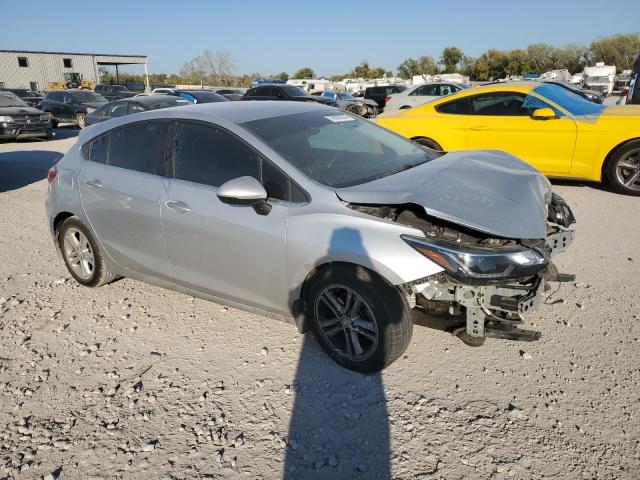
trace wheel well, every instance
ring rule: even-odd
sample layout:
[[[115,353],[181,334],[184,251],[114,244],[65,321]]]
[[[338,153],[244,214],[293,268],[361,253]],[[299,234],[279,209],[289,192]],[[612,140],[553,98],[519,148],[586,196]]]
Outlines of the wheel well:
[[[60,212],[62,213],[58,213],[54,219],[53,224],[53,228],[54,234],[56,241],[57,244],[58,242],[58,234],[60,225],[68,218],[69,218],[75,215],[69,212]]]
[[[417,136],[410,139],[413,141],[417,141],[421,139],[427,140],[432,142],[439,147],[440,147],[441,150],[444,151],[444,149],[441,144],[434,139],[430,137],[424,136]]]
[[[601,169],[601,180],[606,179],[606,171],[608,167],[609,163],[619,149],[631,142],[640,140],[640,136],[635,138],[632,138],[624,141],[617,145],[608,153],[603,162]]]
[[[292,300],[292,312],[293,314],[300,333],[303,333],[307,331],[311,328],[306,318],[304,300],[307,286],[308,286],[312,278],[329,268],[333,268],[339,266],[356,269],[357,268],[363,269],[368,273],[381,279],[390,285],[393,285],[381,275],[370,269],[361,265],[355,263],[335,261],[336,262],[328,262],[317,266],[307,274],[302,284],[298,296]]]
[[[399,108],[402,109],[409,109],[413,107],[406,105],[405,105]]]

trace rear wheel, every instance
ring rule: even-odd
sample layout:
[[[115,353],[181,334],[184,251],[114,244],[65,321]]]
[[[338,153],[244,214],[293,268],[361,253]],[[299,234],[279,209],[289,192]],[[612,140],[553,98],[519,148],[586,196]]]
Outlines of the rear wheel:
[[[421,137],[417,138],[412,139],[421,145],[425,146],[433,150],[439,151],[443,151],[443,149],[438,143],[431,139],[426,137]]]
[[[358,115],[360,114],[360,107],[357,105],[349,105],[346,107],[346,111],[353,114]]]
[[[404,352],[409,344],[412,334],[412,325],[408,305],[396,288],[374,273],[362,267],[343,265],[334,265],[326,268],[314,275],[305,289],[305,307],[314,333],[325,352],[341,365],[349,369],[365,373],[374,373],[388,366]]]
[[[95,238],[85,225],[75,216],[65,220],[60,227],[59,236],[60,247],[66,266],[70,273],[78,283],[88,287],[97,287],[109,283],[118,277],[108,271],[101,251]]]
[[[605,175],[610,185],[617,191],[621,193],[640,196],[640,140],[634,140],[622,146],[615,151],[607,165]]]

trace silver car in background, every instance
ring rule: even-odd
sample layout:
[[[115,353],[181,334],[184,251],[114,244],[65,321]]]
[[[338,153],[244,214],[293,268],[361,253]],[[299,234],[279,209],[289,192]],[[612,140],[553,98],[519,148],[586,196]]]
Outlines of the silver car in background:
[[[70,273],[82,286],[97,287],[124,276],[291,322],[302,332],[312,329],[324,350],[343,366],[363,372],[375,372],[390,364],[406,350],[412,335],[412,309],[450,318],[453,331],[469,342],[481,343],[486,336],[535,341],[540,333],[519,329],[523,314],[535,309],[546,282],[568,280],[551,263],[551,256],[562,251],[572,239],[572,212],[540,173],[522,161],[501,152],[479,151],[447,153],[432,151],[342,110],[311,103],[270,101],[207,104],[145,112],[94,125],[82,131],[74,148],[50,171],[46,207],[48,222],[56,246]]]
[[[431,101],[438,98],[452,94],[469,87],[469,85],[449,82],[436,82],[423,84],[409,88],[401,92],[390,95],[386,98],[384,111],[387,113],[393,111],[407,109],[415,107]]]

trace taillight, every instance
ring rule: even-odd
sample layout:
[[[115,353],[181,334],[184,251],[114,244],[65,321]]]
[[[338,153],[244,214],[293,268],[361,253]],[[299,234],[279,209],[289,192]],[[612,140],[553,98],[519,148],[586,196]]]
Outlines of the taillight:
[[[55,179],[57,173],[57,169],[55,165],[48,170],[47,176],[47,180],[49,184],[50,183]]]
[[[389,96],[386,96],[385,100],[385,104],[389,102],[390,101],[392,97],[388,95]]]

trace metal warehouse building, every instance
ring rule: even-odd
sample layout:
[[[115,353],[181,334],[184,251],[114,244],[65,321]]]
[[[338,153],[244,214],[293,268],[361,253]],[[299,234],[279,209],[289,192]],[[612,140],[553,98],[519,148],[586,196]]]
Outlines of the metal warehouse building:
[[[59,82],[65,80],[65,74],[80,73],[82,80],[90,80],[99,85],[98,66],[115,66],[117,72],[120,65],[140,64],[144,66],[148,86],[147,56],[138,55],[120,55],[85,53],[4,50],[0,50],[0,87],[15,88],[26,88],[32,90],[41,90],[46,89],[49,82]]]

